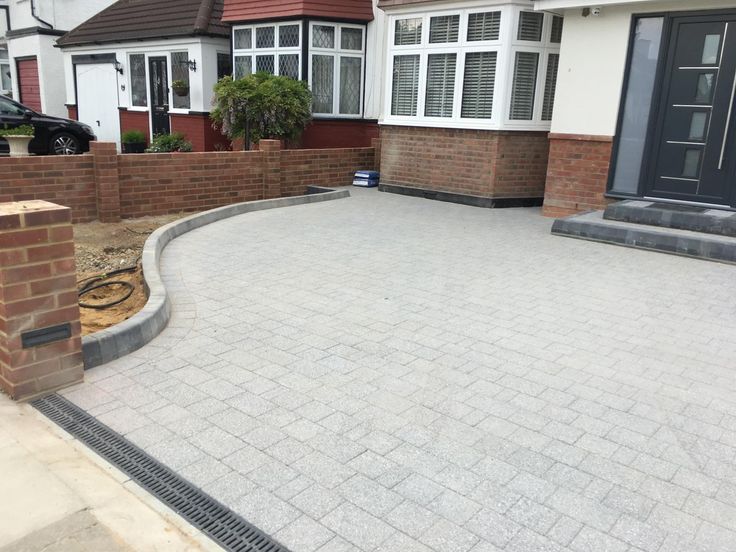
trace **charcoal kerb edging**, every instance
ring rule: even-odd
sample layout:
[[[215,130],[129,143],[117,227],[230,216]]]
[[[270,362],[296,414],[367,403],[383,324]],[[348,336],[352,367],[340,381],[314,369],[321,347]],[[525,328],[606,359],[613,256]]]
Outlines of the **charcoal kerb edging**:
[[[318,187],[310,187],[308,195],[264,200],[229,205],[193,215],[177,220],[154,231],[145,242],[141,258],[144,278],[148,299],[143,309],[129,319],[109,328],[84,337],[82,344],[85,369],[89,369],[122,357],[141,348],[161,333],[168,323],[171,315],[171,303],[159,271],[159,264],[161,255],[166,246],[174,239],[190,231],[215,222],[238,215],[264,210],[326,201],[349,197],[350,193],[347,188],[338,190]]]
[[[31,402],[36,409],[110,463],[122,471],[138,484],[227,551],[238,552],[290,552],[287,548],[224,505],[161,463],[144,451],[74,404],[56,393]]]

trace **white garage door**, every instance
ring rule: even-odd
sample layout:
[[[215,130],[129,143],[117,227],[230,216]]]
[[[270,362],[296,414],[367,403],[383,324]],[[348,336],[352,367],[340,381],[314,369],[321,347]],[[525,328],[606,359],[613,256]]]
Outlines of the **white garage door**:
[[[94,129],[98,141],[115,142],[120,150],[120,127],[118,93],[118,73],[110,62],[100,64],[82,64],[76,65],[77,79],[77,91],[78,117],[80,121],[89,125]]]

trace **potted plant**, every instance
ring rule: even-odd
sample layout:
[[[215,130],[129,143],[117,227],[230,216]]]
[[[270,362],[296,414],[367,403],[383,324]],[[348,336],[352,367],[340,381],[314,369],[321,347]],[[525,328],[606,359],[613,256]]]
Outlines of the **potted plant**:
[[[145,133],[139,130],[130,130],[122,133],[122,145],[123,153],[129,154],[134,153],[144,153],[147,145],[147,142]]]
[[[172,83],[172,89],[177,96],[184,97],[188,95],[190,90],[189,84],[182,80],[174,80]]]
[[[11,157],[28,156],[29,154],[28,147],[30,142],[34,137],[34,128],[30,125],[23,125],[12,128],[7,128],[7,124],[5,128],[0,129],[0,137],[5,138],[8,143]]]

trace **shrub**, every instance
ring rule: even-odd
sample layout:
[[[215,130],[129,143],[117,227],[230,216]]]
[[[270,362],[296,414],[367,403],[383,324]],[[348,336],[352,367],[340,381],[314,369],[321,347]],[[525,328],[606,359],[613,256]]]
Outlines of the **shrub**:
[[[256,142],[262,139],[292,139],[297,138],[311,119],[312,95],[306,83],[283,76],[275,76],[263,71],[237,80],[227,76],[220,80],[214,87],[215,98],[213,102],[214,108],[211,113],[211,117],[229,139],[244,138],[248,141]],[[246,128],[249,132],[246,137]]]
[[[146,143],[147,141],[146,135],[143,131],[137,130],[130,130],[122,133],[122,143]]]
[[[0,137],[15,136],[34,136],[35,132],[34,127],[30,125],[23,125],[13,128],[8,128],[6,124],[4,128],[0,129]]]
[[[187,141],[183,133],[178,133],[166,134],[161,134],[154,137],[150,146],[146,151],[148,153],[185,152],[192,152],[192,146],[191,142]]]

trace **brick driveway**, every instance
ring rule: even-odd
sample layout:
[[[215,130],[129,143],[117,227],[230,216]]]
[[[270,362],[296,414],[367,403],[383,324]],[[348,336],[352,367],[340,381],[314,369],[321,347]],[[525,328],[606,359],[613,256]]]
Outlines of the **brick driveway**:
[[[705,551],[736,550],[736,267],[549,236],[550,222],[533,209],[486,210],[356,189],[350,199],[249,214],[211,225],[176,240],[166,249],[161,266],[175,306],[171,323],[159,338],[137,353],[87,373],[87,383],[63,393],[68,397],[297,552],[398,551]]]

